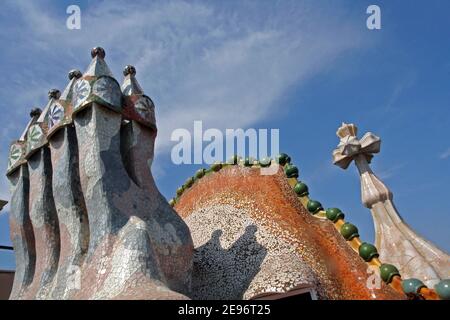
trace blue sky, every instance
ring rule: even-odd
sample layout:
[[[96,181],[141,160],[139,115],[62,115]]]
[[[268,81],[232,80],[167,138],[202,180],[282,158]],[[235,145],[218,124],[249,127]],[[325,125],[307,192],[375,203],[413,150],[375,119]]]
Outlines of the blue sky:
[[[373,241],[373,228],[370,212],[361,205],[359,179],[354,165],[345,171],[331,164],[331,154],[338,142],[335,131],[343,121],[357,123],[361,135],[370,130],[382,138],[382,151],[373,159],[373,169],[394,192],[394,200],[402,216],[417,232],[450,252],[450,89],[450,1],[410,1],[273,1],[252,1],[3,1],[0,16],[0,65],[3,75],[0,80],[0,107],[2,123],[0,127],[0,167],[5,172],[9,142],[20,135],[28,119],[29,109],[45,105],[49,88],[65,88],[68,70],[78,68],[84,71],[90,61],[89,48],[98,45],[105,47],[107,62],[118,80],[122,81],[121,70],[126,63],[136,65],[138,79],[146,92],[155,102],[159,129],[154,172],[158,186],[167,198],[200,166],[194,165],[174,166],[170,160],[170,134],[174,128],[193,129],[193,120],[203,120],[203,128],[280,128],[280,149],[289,154],[300,169],[301,178],[310,186],[311,197],[321,201],[325,207],[337,206],[346,212],[347,219],[358,226],[363,240]],[[382,15],[382,30],[371,31],[366,28],[366,8],[371,4],[380,5]],[[81,8],[81,30],[67,30],[66,25],[66,6],[77,3]],[[7,214],[0,216],[0,244],[9,244]],[[0,269],[13,266],[12,257],[0,252]],[[4,176],[0,180],[0,198],[9,199],[7,180]]]

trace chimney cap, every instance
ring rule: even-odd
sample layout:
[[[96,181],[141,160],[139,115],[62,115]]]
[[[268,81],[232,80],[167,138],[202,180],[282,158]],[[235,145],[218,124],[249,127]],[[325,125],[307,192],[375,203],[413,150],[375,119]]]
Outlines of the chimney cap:
[[[78,79],[82,77],[82,73],[77,69],[73,69],[69,71],[68,76],[69,80],[72,80],[74,78]]]
[[[102,59],[106,58],[105,57],[105,50],[101,47],[94,47],[91,51],[91,57],[94,58],[97,56]]]
[[[130,65],[126,65],[123,71],[123,75],[125,76],[130,75],[134,75],[132,76],[136,75],[136,68],[134,66]]]
[[[35,117],[39,117],[42,112],[43,111],[39,108],[33,108],[30,112],[30,116],[31,118]]]
[[[49,89],[48,95],[49,99],[58,99],[60,96],[60,91],[57,89],[51,89],[50,91]]]

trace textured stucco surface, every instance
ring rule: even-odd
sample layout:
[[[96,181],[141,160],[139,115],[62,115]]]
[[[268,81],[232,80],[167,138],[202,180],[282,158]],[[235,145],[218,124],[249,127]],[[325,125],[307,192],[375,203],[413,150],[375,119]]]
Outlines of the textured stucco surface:
[[[330,221],[315,218],[304,209],[289,185],[281,169],[276,175],[262,176],[259,169],[236,166],[230,166],[200,179],[190,188],[184,192],[174,208],[185,219],[191,230],[196,250],[194,261],[193,287],[201,292],[200,297],[215,296],[228,299],[240,296],[247,298],[266,292],[284,292],[299,284],[308,283],[313,285],[319,299],[400,299],[405,298],[383,283],[380,289],[369,289],[366,285],[368,274],[366,264],[351,248],[336,230]],[[224,284],[220,277],[229,272],[221,267],[218,260],[220,255],[228,255],[229,263],[225,265],[242,276]],[[207,282],[198,271],[209,272],[211,278],[220,280]],[[257,252],[256,256],[248,255],[253,250]]]
[[[249,207],[240,208],[231,204],[211,204],[195,211],[185,219],[191,229],[196,251],[194,265],[192,296],[195,299],[248,299],[262,292],[284,292],[300,285],[310,285],[315,289],[317,288],[315,275],[295,249],[280,237],[274,237],[268,228],[251,218]]]
[[[48,147],[44,147],[35,152],[28,160],[29,177],[30,181],[29,208],[29,212],[32,224],[35,239],[36,257],[36,262],[35,271],[32,282],[25,292],[24,297],[26,299],[32,298],[43,299],[47,298],[53,285],[54,278],[57,270],[60,251],[60,243],[58,221],[52,191],[52,169],[51,164],[50,151]]]
[[[50,143],[53,174],[52,184],[53,188],[53,193],[59,225],[61,243],[59,263],[55,281],[50,297],[65,299],[71,296],[73,289],[67,284],[70,280],[70,275],[82,266],[89,242],[89,229],[87,212],[83,194],[81,189],[78,166],[78,148],[75,134],[75,130],[73,126],[69,126],[60,130],[52,136]]]
[[[13,285],[10,297],[12,299],[16,299],[20,297],[33,280],[36,257],[35,240],[30,218],[29,213],[29,204],[28,200],[29,192],[29,174],[27,165],[22,165],[12,174],[8,176],[10,183],[11,201],[11,205],[9,217],[10,229],[10,236],[14,249],[16,261],[16,267]]]

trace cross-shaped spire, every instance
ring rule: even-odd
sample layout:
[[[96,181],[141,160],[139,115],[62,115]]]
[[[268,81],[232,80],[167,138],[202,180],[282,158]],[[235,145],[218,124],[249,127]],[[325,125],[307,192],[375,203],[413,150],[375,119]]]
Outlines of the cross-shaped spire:
[[[398,267],[403,278],[413,277],[418,278],[431,287],[441,279],[450,277],[450,259],[447,254],[419,235],[405,223],[394,205],[392,192],[388,188],[373,172],[369,166],[374,154],[380,152],[381,139],[377,136],[370,132],[365,133],[360,140],[357,136],[357,127],[353,124],[343,123],[336,133],[340,140],[339,144],[333,152],[333,160],[334,164],[346,170],[352,161],[354,160],[359,172],[361,181],[361,195],[363,204],[371,210],[374,221],[375,231],[375,243],[380,255],[380,259],[384,262],[392,263]]]

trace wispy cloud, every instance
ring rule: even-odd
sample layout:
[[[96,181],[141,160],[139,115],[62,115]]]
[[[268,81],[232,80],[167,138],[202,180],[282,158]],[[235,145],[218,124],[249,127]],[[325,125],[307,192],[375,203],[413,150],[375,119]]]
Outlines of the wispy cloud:
[[[384,111],[387,113],[388,112],[396,111],[397,108],[395,106],[399,98],[409,89],[416,83],[417,77],[415,73],[411,71],[410,71],[399,80],[393,88],[392,92],[388,98],[386,103],[384,107]]]
[[[381,120],[378,128],[377,129],[378,133],[381,134],[396,124],[399,120],[404,117],[408,110],[404,105],[403,98],[407,96],[417,82],[417,73],[413,70],[411,70],[401,75],[396,79],[395,79],[391,89],[387,90],[388,94],[385,99],[385,102],[372,110],[371,118]]]
[[[228,5],[215,2],[162,1],[152,2],[99,1],[82,8],[82,30],[69,30],[65,28],[65,7],[58,11],[46,1],[8,1],[2,5],[0,36],[1,43],[10,43],[0,56],[4,62],[4,72],[10,75],[0,79],[0,109],[11,125],[2,129],[0,169],[5,167],[9,140],[18,135],[25,124],[30,106],[45,104],[46,93],[51,87],[64,88],[68,69],[77,67],[83,70],[89,62],[89,49],[98,44],[106,49],[108,63],[116,76],[120,75],[123,66],[130,63],[135,65],[138,71],[137,76],[143,87],[156,103],[158,127],[157,152],[166,152],[171,144],[169,137],[173,129],[181,127],[191,129],[193,120],[202,119],[207,127],[246,127],[274,115],[280,107],[276,102],[293,86],[299,87],[306,81],[326,68],[346,51],[361,47],[363,28],[352,19],[345,19],[346,13],[334,5],[320,7],[309,2],[238,2]],[[6,192],[4,184],[0,191],[0,196]]]
[[[383,170],[378,171],[380,172],[376,172],[376,175],[382,180],[386,180],[392,177],[402,170],[406,165],[406,163],[401,163],[399,164],[393,165],[389,167],[390,168]]]
[[[450,149],[449,147],[446,151],[442,152],[439,156],[440,159],[444,160],[450,158]]]

